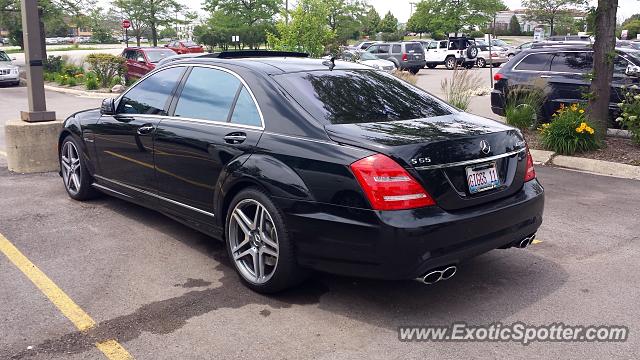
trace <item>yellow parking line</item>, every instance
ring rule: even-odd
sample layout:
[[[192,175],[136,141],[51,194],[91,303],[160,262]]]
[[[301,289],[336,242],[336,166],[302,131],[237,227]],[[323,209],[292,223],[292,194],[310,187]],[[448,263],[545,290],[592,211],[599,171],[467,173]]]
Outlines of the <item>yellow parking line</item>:
[[[75,325],[78,330],[83,331],[87,330],[95,326],[95,321],[85,312],[61,289],[43,272],[16,248],[10,241],[0,234],[0,250],[39,290]],[[96,347],[103,352],[108,359],[112,360],[133,359],[129,353],[119,344],[114,340],[108,340],[101,343],[97,343]]]
[[[542,240],[534,239],[532,242],[532,244],[538,244],[543,242]]]

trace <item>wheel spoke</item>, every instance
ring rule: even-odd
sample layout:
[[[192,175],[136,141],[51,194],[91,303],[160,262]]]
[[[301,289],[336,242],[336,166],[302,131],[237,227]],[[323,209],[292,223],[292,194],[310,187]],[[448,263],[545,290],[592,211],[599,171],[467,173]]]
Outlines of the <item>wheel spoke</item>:
[[[232,249],[232,253],[235,253],[247,244],[249,243],[249,237],[246,233],[244,239],[240,244],[239,244],[233,247],[235,248]]]
[[[261,205],[257,205],[256,207],[256,211],[254,217],[253,223],[254,225],[253,230],[258,229],[258,230],[262,229],[262,224],[264,216],[264,209]]]
[[[248,255],[250,255],[253,253],[253,249],[251,248],[250,248],[238,254],[234,254],[234,260],[238,260]]]
[[[67,174],[70,173],[71,167],[70,169],[70,165],[66,162],[65,163],[64,159],[63,157],[62,165],[64,169]]]
[[[263,232],[260,233],[261,238],[265,244],[274,249],[277,249],[278,247],[277,243],[271,239],[271,237],[267,234]]]
[[[256,280],[258,280],[262,277],[260,274],[259,264],[260,260],[260,255],[256,250],[252,248],[251,255],[253,259],[253,269]]]
[[[264,255],[262,249],[256,254],[256,256],[258,259],[258,269],[257,276],[259,279],[264,277],[265,275],[265,266]]]
[[[76,191],[79,190],[80,186],[80,183],[78,175],[75,173],[74,172],[71,176],[72,182],[73,180],[74,188]]]
[[[245,237],[249,236],[250,232],[250,230],[248,226],[242,218],[242,215],[239,214],[243,213],[238,209],[237,208],[235,212],[234,210],[233,216],[242,231],[245,235]]]
[[[241,209],[236,209],[235,212],[244,224],[244,225],[248,227],[248,229],[253,230],[255,229],[254,225],[252,222]]]
[[[261,248],[262,253],[273,257],[276,258],[278,257],[277,250],[275,251],[272,249],[266,247],[262,247],[264,248]]]

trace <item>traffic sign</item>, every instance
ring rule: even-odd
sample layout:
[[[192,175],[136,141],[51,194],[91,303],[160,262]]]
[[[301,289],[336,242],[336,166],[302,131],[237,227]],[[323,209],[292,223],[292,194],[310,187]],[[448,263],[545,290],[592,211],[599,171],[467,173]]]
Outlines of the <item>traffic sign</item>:
[[[125,29],[127,29],[131,27],[131,23],[130,20],[126,20],[126,19],[122,21],[122,27]]]

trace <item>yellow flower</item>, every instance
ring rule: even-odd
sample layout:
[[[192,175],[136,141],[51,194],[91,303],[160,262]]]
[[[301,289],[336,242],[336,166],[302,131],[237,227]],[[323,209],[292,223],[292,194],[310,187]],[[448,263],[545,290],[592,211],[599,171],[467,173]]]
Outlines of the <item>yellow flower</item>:
[[[582,109],[580,109],[579,112],[581,114],[583,114],[585,111]]]
[[[579,127],[575,129],[577,133],[581,133],[585,130],[581,127]]]
[[[592,128],[588,128],[587,130],[592,136],[594,134],[594,130]]]

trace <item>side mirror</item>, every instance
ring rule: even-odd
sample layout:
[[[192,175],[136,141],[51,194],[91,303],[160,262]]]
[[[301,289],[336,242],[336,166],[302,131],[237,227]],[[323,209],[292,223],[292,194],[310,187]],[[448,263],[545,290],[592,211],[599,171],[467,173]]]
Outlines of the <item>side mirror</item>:
[[[636,77],[640,77],[640,66],[630,65],[627,66],[625,73],[626,75]]]
[[[112,98],[107,98],[102,101],[102,104],[100,110],[101,115],[114,115],[116,111],[115,110],[115,100]]]

